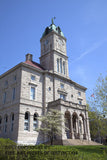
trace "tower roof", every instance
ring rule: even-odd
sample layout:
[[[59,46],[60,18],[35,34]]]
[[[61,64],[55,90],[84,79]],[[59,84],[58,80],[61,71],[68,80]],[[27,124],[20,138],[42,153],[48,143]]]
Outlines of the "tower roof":
[[[46,28],[43,34],[42,33],[42,38],[48,34],[53,31],[60,35],[64,37],[64,35],[59,26],[57,27],[54,23],[52,19],[52,24],[48,27],[46,27]]]

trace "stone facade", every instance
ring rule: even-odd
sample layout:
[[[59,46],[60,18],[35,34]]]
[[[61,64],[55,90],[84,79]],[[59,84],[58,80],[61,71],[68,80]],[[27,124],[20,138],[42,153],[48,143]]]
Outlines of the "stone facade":
[[[44,33],[40,41],[41,43],[41,50],[40,65],[33,61],[33,57],[30,53],[26,55],[26,61],[19,64],[0,76],[0,137],[9,138],[13,140],[19,144],[37,144],[42,143],[45,141],[43,136],[34,130],[41,125],[39,121],[38,123],[37,117],[42,115],[47,112],[48,109],[51,108],[59,109],[64,115],[61,119],[67,119],[67,121],[64,125],[68,127],[69,131],[62,129],[62,135],[59,139],[83,139],[90,140],[90,134],[88,117],[88,113],[86,107],[86,99],[85,94],[86,88],[74,82],[69,78],[68,67],[68,58],[66,52],[66,39],[61,31],[59,27],[56,27],[53,23],[48,27],[46,28]]]

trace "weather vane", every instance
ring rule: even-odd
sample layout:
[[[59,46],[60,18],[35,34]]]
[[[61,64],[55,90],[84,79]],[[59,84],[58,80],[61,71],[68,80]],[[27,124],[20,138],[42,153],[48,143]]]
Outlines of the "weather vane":
[[[52,24],[54,24],[54,19],[55,21],[56,17],[53,17],[51,20]]]

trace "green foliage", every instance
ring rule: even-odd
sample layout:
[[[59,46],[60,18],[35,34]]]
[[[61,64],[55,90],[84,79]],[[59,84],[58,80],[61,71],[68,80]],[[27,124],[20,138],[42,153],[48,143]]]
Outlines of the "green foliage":
[[[92,97],[90,98],[88,103],[90,104],[88,105],[87,106],[87,107],[89,111],[89,113],[90,129],[92,139],[97,139],[101,144],[101,139],[104,139],[107,135],[107,76],[103,77],[100,73],[100,75],[97,80],[96,86],[93,93],[94,93],[94,97]]]
[[[8,151],[7,153],[8,149],[9,148],[5,148],[5,151],[2,147],[1,154],[4,150],[5,154],[6,155],[0,154],[0,160],[34,160],[68,160],[102,160],[106,160],[107,156],[107,146],[51,146],[42,144],[35,146],[15,146],[14,148],[14,144],[12,141],[11,145],[12,143],[15,151],[13,156]],[[5,141],[4,139],[3,141]]]
[[[107,136],[107,119],[103,117],[101,116],[103,115],[98,114],[98,111],[96,110],[90,109],[90,107],[88,113],[89,117],[90,131],[92,140],[97,139],[101,140],[101,137],[103,141],[103,138]],[[99,141],[100,143],[102,142],[100,141]]]
[[[11,139],[6,139],[0,138],[0,160],[9,160],[7,159],[11,160],[9,159],[13,160],[12,159],[14,160],[16,155],[16,143],[10,140]]]

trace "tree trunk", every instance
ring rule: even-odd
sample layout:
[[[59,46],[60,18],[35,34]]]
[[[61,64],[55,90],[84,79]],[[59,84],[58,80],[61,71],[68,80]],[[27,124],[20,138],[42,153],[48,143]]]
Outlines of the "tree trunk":
[[[52,146],[53,144],[53,137],[54,136],[50,137],[50,140]]]

